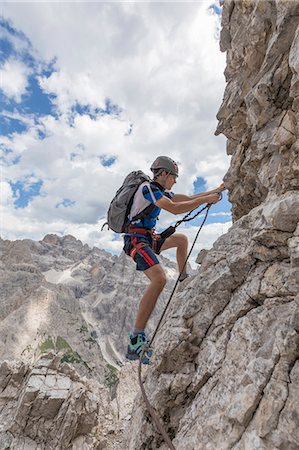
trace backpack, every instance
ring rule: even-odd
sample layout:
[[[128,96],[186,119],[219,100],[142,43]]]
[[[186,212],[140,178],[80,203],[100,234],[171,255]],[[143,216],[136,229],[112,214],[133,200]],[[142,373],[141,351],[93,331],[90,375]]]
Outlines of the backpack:
[[[118,233],[125,233],[130,222],[128,218],[133,202],[134,196],[139,186],[146,181],[151,182],[150,177],[145,174],[140,170],[134,171],[127,175],[121,187],[117,191],[109,206],[107,217],[107,221],[102,228],[107,224],[109,228]],[[145,217],[155,208],[155,204],[151,204],[143,211],[133,218],[132,220],[140,219]]]

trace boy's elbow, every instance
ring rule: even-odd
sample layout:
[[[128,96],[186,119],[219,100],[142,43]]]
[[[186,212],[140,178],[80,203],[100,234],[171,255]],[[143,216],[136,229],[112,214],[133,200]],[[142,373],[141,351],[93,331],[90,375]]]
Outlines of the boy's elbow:
[[[167,209],[165,208],[166,211],[174,215],[180,214],[179,213],[177,210],[178,209],[172,208],[167,208]]]
[[[181,213],[180,208],[181,210],[180,205],[173,202],[169,202],[160,204],[157,201],[157,206],[166,211],[172,214],[177,215]]]
[[[174,207],[169,211],[173,214],[176,215],[180,214],[180,211],[178,209],[180,208],[176,207],[179,205],[174,205]]]

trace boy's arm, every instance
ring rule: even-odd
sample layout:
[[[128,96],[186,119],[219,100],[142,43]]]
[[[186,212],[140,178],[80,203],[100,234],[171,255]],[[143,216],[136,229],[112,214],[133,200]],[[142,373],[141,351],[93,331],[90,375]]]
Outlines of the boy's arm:
[[[208,195],[214,194],[218,192],[223,192],[221,191],[225,190],[224,184],[223,182],[220,186],[210,191],[205,192],[189,196],[182,194],[174,194],[172,198],[172,201],[176,203],[179,202],[187,201],[199,198],[204,197]]]
[[[203,196],[194,198],[194,199],[177,202],[172,201],[168,197],[164,196],[158,200],[154,203],[160,208],[165,210],[173,214],[181,214],[192,210],[205,203],[216,203],[221,199],[217,193],[207,195]]]

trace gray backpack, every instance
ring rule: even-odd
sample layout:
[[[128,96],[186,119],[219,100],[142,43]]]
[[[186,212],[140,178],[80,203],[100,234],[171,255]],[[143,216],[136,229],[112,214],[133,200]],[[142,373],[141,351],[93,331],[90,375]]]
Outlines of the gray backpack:
[[[127,232],[129,221],[128,216],[130,212],[135,194],[139,186],[145,181],[151,182],[150,177],[145,174],[140,170],[138,171],[134,171],[127,175],[121,187],[117,191],[115,196],[112,200],[109,207],[107,217],[107,222],[102,226],[102,230],[107,223],[109,228],[118,233],[123,233]],[[146,217],[156,206],[152,204],[147,207],[147,208],[132,219],[135,220]]]

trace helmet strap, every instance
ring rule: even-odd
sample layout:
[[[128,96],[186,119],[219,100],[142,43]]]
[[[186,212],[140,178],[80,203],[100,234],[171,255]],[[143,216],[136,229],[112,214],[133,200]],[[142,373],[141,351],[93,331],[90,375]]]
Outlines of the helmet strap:
[[[161,169],[156,173],[154,175],[154,180],[158,178],[163,172],[164,171],[166,170],[162,168],[163,169]]]

